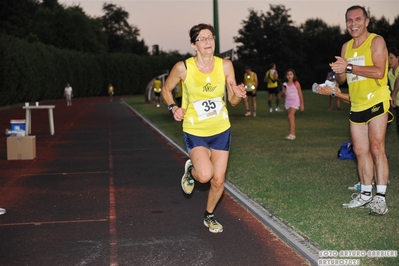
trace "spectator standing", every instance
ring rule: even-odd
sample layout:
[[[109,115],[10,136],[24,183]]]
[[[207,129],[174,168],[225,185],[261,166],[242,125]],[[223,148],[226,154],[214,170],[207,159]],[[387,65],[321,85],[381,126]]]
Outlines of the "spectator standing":
[[[289,134],[284,138],[287,140],[295,140],[296,136],[296,128],[295,115],[297,110],[304,111],[304,103],[303,96],[300,83],[298,82],[295,71],[292,69],[287,69],[285,76],[286,82],[283,83],[283,94],[286,98],[285,103],[285,107],[287,111],[289,126]]]
[[[65,97],[67,102],[67,106],[71,106],[72,104],[71,100],[73,96],[73,90],[69,83],[68,82],[64,90],[64,97]]]
[[[255,118],[256,116],[256,111],[257,107],[256,98],[257,93],[258,81],[257,74],[251,70],[250,66],[245,68],[244,79],[245,88],[247,92],[246,95],[248,96],[244,99],[244,103],[246,111],[245,116],[250,116],[251,114],[248,101],[248,98],[252,98],[252,104],[253,110],[252,114]]]
[[[264,82],[266,82],[268,94],[268,100],[269,112],[273,112],[272,104],[273,96],[274,94],[276,98],[276,106],[275,111],[280,112],[282,111],[279,106],[281,96],[279,92],[278,81],[278,73],[276,69],[276,64],[273,63],[268,71],[267,71],[265,75]]]
[[[386,202],[386,193],[389,174],[389,167],[386,155],[385,139],[390,105],[390,95],[387,76],[388,70],[388,53],[384,39],[380,36],[367,30],[370,20],[365,8],[357,5],[348,8],[345,15],[346,21],[346,28],[352,39],[342,45],[341,56],[336,56],[336,61],[330,64],[331,68],[336,74],[337,83],[341,84],[347,81],[349,87],[350,105],[350,129],[354,151],[356,155],[361,186],[361,192],[348,203],[343,204],[343,208],[353,208],[369,206],[370,214],[383,215],[389,211]],[[375,175],[377,193],[373,198],[372,189],[372,183]],[[334,88],[332,94],[336,93]]]
[[[398,90],[395,90],[395,86],[399,87],[398,86],[399,80],[399,53],[398,49],[395,48],[391,48],[387,50],[389,55],[388,59],[389,67],[388,77],[390,90],[392,91],[391,96],[391,105],[394,110],[395,110],[396,118],[397,133],[399,134],[399,107],[397,106],[399,102],[399,97]]]

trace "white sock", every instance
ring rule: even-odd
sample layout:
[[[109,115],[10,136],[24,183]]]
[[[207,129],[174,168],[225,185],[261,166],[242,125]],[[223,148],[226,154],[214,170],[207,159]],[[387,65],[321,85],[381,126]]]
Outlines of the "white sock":
[[[383,194],[387,194],[386,193],[387,186],[385,185],[376,185],[377,191],[377,193]]]
[[[376,185],[377,191],[376,197],[377,196],[378,196],[385,201],[385,197],[387,186],[385,185]]]
[[[372,196],[372,185],[365,185],[361,184],[361,198],[365,200],[369,200]]]

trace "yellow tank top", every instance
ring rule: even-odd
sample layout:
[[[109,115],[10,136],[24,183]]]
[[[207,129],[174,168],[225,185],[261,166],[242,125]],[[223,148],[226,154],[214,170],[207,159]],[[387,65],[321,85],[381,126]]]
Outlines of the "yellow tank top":
[[[274,80],[274,72],[277,70],[271,69],[269,70],[268,70],[266,74],[268,79],[267,80],[267,88],[272,89],[277,88],[278,86],[278,81],[276,80]]]
[[[368,109],[381,102],[390,100],[390,92],[387,84],[388,62],[387,60],[385,68],[385,76],[381,79],[368,78],[355,74],[347,74],[347,81],[349,88],[349,92],[351,103],[351,111],[359,112]],[[353,48],[354,39],[349,41],[346,48],[345,57],[350,64],[362,66],[369,66],[373,65],[372,58],[371,49],[370,49],[372,41],[377,34],[370,34],[360,47],[356,48]]]
[[[199,71],[193,57],[186,60],[187,72],[185,80],[183,82],[183,89],[182,106],[186,111],[183,122],[183,131],[190,134],[203,137],[210,136],[221,133],[230,128],[230,123],[226,106],[224,101],[225,89],[225,76],[223,66],[223,61],[221,58],[214,56],[214,68],[212,72],[208,74],[205,74]]]
[[[161,81],[159,80],[155,80],[154,83],[154,91],[158,93],[162,92],[161,91]]]

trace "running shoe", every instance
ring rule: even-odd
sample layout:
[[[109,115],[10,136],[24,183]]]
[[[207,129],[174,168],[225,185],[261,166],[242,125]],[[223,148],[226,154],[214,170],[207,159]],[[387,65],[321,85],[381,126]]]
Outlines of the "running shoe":
[[[348,190],[360,191],[361,190],[361,186],[360,182],[356,183],[355,185],[348,187]]]
[[[269,111],[270,113],[273,112],[273,108],[269,108]]]
[[[207,215],[204,219],[204,225],[210,229],[208,230],[212,233],[219,233],[223,232],[223,227],[218,221],[214,215],[213,214],[211,215]]]
[[[355,193],[351,195],[352,199],[349,203],[346,203],[342,204],[342,207],[345,208],[349,208],[366,207],[372,200],[372,198],[371,198],[368,200],[364,200],[361,198],[361,194]]]
[[[387,213],[388,213],[388,208],[385,200],[383,200],[381,196],[375,196],[369,204],[370,212],[371,215],[383,215]]]
[[[277,107],[275,109],[276,112],[282,112],[283,110],[281,108]]]
[[[247,112],[243,115],[247,117],[251,115],[251,112],[249,111],[245,111]]]
[[[288,135],[284,138],[287,140],[295,140],[296,138],[296,136],[291,134]]]
[[[185,172],[181,180],[181,184],[183,191],[187,194],[191,194],[194,188],[195,181],[192,177],[190,171],[192,167],[192,163],[190,159],[188,159],[185,164]]]
[[[6,210],[4,208],[0,208],[0,215],[2,215],[6,213]]]
[[[254,112],[252,113],[253,117],[256,117],[256,112]]]

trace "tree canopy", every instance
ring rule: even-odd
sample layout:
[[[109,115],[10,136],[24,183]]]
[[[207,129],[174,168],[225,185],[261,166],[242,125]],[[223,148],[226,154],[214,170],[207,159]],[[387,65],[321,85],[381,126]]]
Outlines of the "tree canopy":
[[[139,54],[148,54],[148,48],[145,44],[143,40],[138,40],[140,33],[139,29],[135,26],[128,23],[129,14],[121,7],[117,7],[116,5],[104,3],[103,7],[104,15],[100,19],[108,39],[108,44],[109,52],[125,52]]]
[[[313,82],[320,81],[324,81],[328,71],[330,71],[328,63],[335,61],[335,56],[340,54],[342,45],[346,41],[350,39],[350,36],[338,26],[330,26],[320,19],[310,19],[306,21],[298,27],[294,25],[288,10],[284,5],[270,5],[270,10],[265,12],[249,9],[249,14],[247,18],[241,22],[242,26],[234,40],[237,44],[237,55],[239,60],[250,66],[255,71],[262,75],[266,72],[271,63],[275,63],[280,73],[280,77],[284,78],[284,71],[289,68],[293,68],[297,72],[298,78],[306,85],[303,87],[310,86]],[[391,25],[384,17],[377,19],[371,15],[371,22],[369,26],[369,31],[374,32],[384,37],[388,47],[399,47],[399,15]]]
[[[32,43],[41,43],[59,48],[95,54],[104,53],[127,53],[139,55],[150,55],[149,50],[144,40],[140,38],[140,31],[138,27],[128,23],[129,14],[124,8],[111,3],[103,3],[103,15],[99,17],[89,17],[78,4],[66,7],[58,3],[58,0],[1,0],[0,5],[0,32],[26,40]],[[276,63],[281,78],[288,67],[296,70],[298,77],[308,85],[317,80],[323,80],[329,70],[328,63],[334,60],[334,56],[339,55],[342,44],[351,37],[337,26],[329,26],[321,19],[309,19],[297,27],[291,19],[290,10],[283,5],[269,5],[270,9],[265,12],[249,9],[249,13],[234,39],[237,45],[236,50],[240,63],[249,65],[262,75],[271,63]],[[377,19],[372,15],[369,30],[383,36],[388,47],[399,47],[399,14],[391,24],[384,17]],[[179,51],[159,51],[159,46],[155,44],[152,48],[152,56],[167,56],[174,57],[179,55]]]
[[[2,0],[0,3],[0,31],[4,33],[34,42],[38,42],[64,49],[74,50],[92,53],[113,52],[130,53],[141,55],[148,55],[148,48],[145,44],[144,40],[139,39],[140,33],[137,27],[128,23],[129,14],[121,7],[105,3],[103,7],[104,15],[98,18],[88,16],[79,5],[75,5],[68,7],[59,4],[57,0]]]

